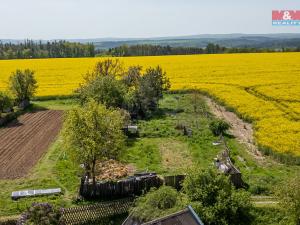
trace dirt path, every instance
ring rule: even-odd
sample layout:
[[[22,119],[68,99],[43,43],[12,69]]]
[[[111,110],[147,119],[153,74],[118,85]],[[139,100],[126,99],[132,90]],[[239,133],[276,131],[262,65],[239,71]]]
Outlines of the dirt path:
[[[261,161],[265,160],[265,158],[262,154],[258,149],[258,148],[255,144],[253,134],[253,128],[251,124],[246,122],[241,119],[234,113],[226,110],[225,107],[221,106],[214,101],[210,98],[206,97],[204,97],[208,105],[215,116],[219,118],[223,119],[228,122],[231,126],[230,133],[237,138],[238,141],[246,146],[248,151],[256,160]]]

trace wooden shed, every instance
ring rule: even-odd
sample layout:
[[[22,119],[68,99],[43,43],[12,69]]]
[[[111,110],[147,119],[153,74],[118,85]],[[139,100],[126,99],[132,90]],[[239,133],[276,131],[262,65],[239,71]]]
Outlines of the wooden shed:
[[[139,133],[138,126],[134,125],[129,125],[124,127],[122,128],[124,129],[122,129],[127,136],[132,137],[138,137],[139,135]]]
[[[129,216],[124,222],[122,225],[204,225],[203,223],[191,206],[188,206],[187,208],[183,210],[167,216],[160,218],[144,223],[139,222],[135,220]]]

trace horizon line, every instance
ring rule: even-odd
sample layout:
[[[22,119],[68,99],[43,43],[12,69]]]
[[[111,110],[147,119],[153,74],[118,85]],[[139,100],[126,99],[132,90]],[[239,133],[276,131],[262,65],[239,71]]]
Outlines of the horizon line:
[[[1,38],[0,36],[0,40],[6,40],[23,41],[27,40],[42,41],[62,40],[80,40],[99,39],[123,39],[127,40],[134,39],[138,40],[147,39],[156,39],[161,38],[159,39],[170,38],[180,38],[197,36],[214,35],[263,35],[295,35],[299,34],[300,36],[300,32],[282,32],[278,33],[214,33],[194,34],[189,34],[177,35],[171,36],[173,35],[167,36],[159,36],[139,37],[112,37],[108,37],[110,36],[104,37],[94,37],[88,38],[90,37],[82,38],[51,38],[47,39],[43,38]]]

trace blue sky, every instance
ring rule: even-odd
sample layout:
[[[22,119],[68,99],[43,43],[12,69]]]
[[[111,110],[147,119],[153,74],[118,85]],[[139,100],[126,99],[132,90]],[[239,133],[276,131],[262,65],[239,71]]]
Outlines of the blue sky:
[[[0,0],[0,39],[8,38],[21,39],[28,38],[39,39],[72,38],[130,37],[145,37],[174,36],[198,34],[250,33],[278,33],[283,32],[296,33],[300,33],[300,26],[296,27],[272,27],[271,22],[271,11],[274,9],[287,9],[300,10],[300,0],[211,0],[207,1],[201,0]]]

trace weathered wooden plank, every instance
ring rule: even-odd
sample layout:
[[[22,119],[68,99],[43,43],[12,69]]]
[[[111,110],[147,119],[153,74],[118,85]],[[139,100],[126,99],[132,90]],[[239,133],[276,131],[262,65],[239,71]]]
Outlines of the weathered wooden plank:
[[[14,200],[16,200],[20,198],[27,197],[35,196],[46,195],[60,194],[61,192],[61,188],[57,188],[53,189],[44,189],[32,190],[28,190],[16,191],[12,192],[11,197]]]

